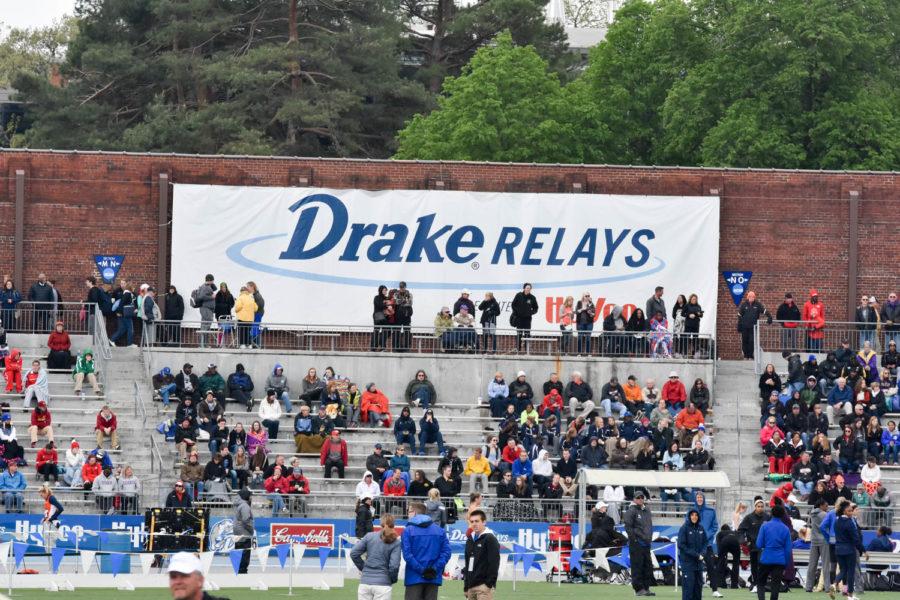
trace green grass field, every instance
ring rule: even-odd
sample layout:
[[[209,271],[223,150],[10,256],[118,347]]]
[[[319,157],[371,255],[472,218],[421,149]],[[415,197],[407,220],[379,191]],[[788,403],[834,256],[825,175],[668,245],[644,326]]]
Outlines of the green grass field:
[[[587,596],[592,600],[615,600],[634,597],[630,587],[618,585],[592,584],[564,584],[558,588],[556,584],[536,583],[519,583],[514,593],[511,582],[500,582],[495,598],[515,598],[519,600],[584,600]],[[14,590],[13,599],[57,598],[64,600],[155,600],[171,598],[167,589],[156,588],[124,592],[113,589],[79,589],[74,592],[50,593],[38,590]],[[294,596],[319,600],[356,600],[356,589],[355,580],[349,580],[345,588],[337,588],[326,592],[308,589],[294,589]],[[232,600],[259,600],[260,592],[247,589],[223,589],[213,594]],[[462,583],[457,580],[443,584],[438,600],[459,600],[463,598]],[[655,591],[659,600],[680,600],[681,594],[673,588],[657,587]],[[725,590],[725,600],[752,600],[757,597],[744,590]],[[866,592],[865,600],[885,600],[897,598],[896,592]],[[815,598],[819,600],[828,599],[825,594],[806,594],[801,590],[793,590],[790,594],[781,598]],[[268,597],[287,596],[287,589],[273,588],[263,594]],[[398,600],[403,598],[403,587],[397,584],[394,588],[393,597]],[[704,598],[713,599],[708,587],[704,592]]]

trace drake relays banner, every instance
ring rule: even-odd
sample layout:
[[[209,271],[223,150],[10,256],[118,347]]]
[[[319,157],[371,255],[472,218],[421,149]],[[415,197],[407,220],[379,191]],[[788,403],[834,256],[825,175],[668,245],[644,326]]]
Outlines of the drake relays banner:
[[[254,280],[266,301],[264,322],[333,325],[372,325],[373,299],[381,283],[392,289],[405,280],[413,296],[413,325],[430,326],[441,306],[452,306],[465,287],[476,306],[490,290],[506,314],[497,319],[499,328],[509,327],[509,304],[525,282],[531,283],[539,305],[532,328],[558,330],[558,309],[567,295],[577,300],[588,290],[598,308],[597,319],[601,321],[613,304],[624,305],[627,316],[635,306],[642,307],[657,285],[665,286],[665,302],[670,311],[678,294],[697,294],[705,312],[700,332],[715,332],[719,239],[719,198],[711,197],[509,193],[415,190],[372,191],[347,189],[251,187],[174,184],[171,279],[186,299],[208,272],[227,284],[236,298],[241,284]],[[199,313],[187,305],[185,320],[199,320]]]

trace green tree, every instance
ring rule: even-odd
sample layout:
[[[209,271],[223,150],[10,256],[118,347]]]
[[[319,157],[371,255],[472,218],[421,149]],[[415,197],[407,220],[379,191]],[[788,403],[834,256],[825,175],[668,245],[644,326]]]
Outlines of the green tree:
[[[0,32],[0,87],[8,87],[19,72],[24,72],[45,78],[49,78],[54,67],[63,61],[66,48],[77,32],[77,21],[71,17],[65,17],[46,27],[28,29],[12,28],[5,35]]]
[[[479,49],[459,77],[448,77],[444,82],[443,94],[438,98],[438,108],[428,115],[418,115],[398,134],[399,148],[394,158],[407,159],[482,160],[522,162],[582,162],[582,146],[571,101],[579,95],[574,88],[568,91],[561,87],[557,74],[549,70],[548,65],[531,46],[516,46],[509,32],[503,32],[493,44]]]
[[[562,68],[569,63],[565,34],[561,26],[546,23],[543,10],[549,0],[479,0],[462,4],[457,0],[401,0],[400,7],[406,27],[405,47],[409,62],[418,64],[414,74],[434,94],[440,92],[444,78],[449,75],[457,75],[480,47],[494,39],[501,31],[508,30],[516,44],[531,45],[556,68]]]

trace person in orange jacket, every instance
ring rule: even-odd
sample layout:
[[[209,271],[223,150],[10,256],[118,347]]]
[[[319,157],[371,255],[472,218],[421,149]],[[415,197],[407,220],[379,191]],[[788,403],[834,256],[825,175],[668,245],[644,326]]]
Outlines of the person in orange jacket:
[[[823,303],[819,299],[819,295],[817,289],[811,289],[809,293],[810,298],[804,305],[802,318],[807,329],[807,346],[806,350],[813,352],[817,352],[821,351],[825,327],[825,308]]]
[[[14,389],[16,393],[22,393],[23,389],[22,376],[22,368],[23,364],[21,352],[18,348],[13,348],[10,353],[5,359],[5,377],[7,385],[5,391],[10,394]]]
[[[375,383],[369,383],[366,387],[366,391],[362,394],[361,407],[361,419],[373,425],[380,425],[386,427],[390,427],[391,423],[391,415],[389,411],[389,400],[385,394],[375,387]]]
[[[688,403],[686,407],[679,412],[676,417],[675,422],[676,431],[679,436],[680,446],[686,447],[691,445],[691,441],[698,427],[704,423],[704,417],[701,411],[697,409],[693,403]]]

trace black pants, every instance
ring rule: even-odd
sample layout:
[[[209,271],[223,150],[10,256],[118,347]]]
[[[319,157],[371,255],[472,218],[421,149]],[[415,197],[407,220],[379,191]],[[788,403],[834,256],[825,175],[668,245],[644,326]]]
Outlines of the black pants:
[[[531,317],[525,318],[518,316],[517,319],[517,324],[516,345],[517,351],[521,351],[522,341],[524,337],[531,337],[531,329],[532,321]]]
[[[758,600],[765,600],[766,595],[765,588],[767,581],[771,581],[771,600],[777,600],[779,595],[785,566],[772,564],[759,564],[758,569],[759,579],[756,583]]]
[[[701,600],[702,596],[703,582],[703,571],[699,570],[685,570],[682,574],[682,600]]]
[[[52,463],[45,463],[38,469],[38,473],[44,476],[43,477],[44,482],[48,482],[51,477],[55,483],[58,479],[57,465]]]
[[[246,574],[247,572],[250,560],[250,550],[252,543],[251,539],[243,539],[235,542],[235,549],[241,549],[243,550],[238,572],[240,574]]]
[[[645,547],[635,542],[629,542],[629,548],[631,564],[631,568],[632,586],[635,591],[648,590],[651,585],[655,585],[651,556],[651,551],[649,547]]]
[[[726,587],[730,570],[730,587],[736,590],[739,586],[740,558],[741,554],[740,546],[736,543],[732,545],[720,545],[716,571],[719,587]]]
[[[337,469],[339,478],[343,479],[345,475],[344,474],[344,463],[340,460],[334,460],[327,458],[324,464],[324,478],[330,478],[332,473],[332,469]]]
[[[714,593],[719,587],[716,569],[716,556],[711,547],[708,547],[703,556],[711,589]],[[702,579],[701,581],[701,588],[702,586]]]
[[[748,330],[747,329],[741,330],[741,337],[742,353],[745,358],[754,358],[754,334],[752,328]]]
[[[760,550],[751,550],[749,554],[750,558],[751,576],[752,584],[758,586],[759,582],[759,564]]]

